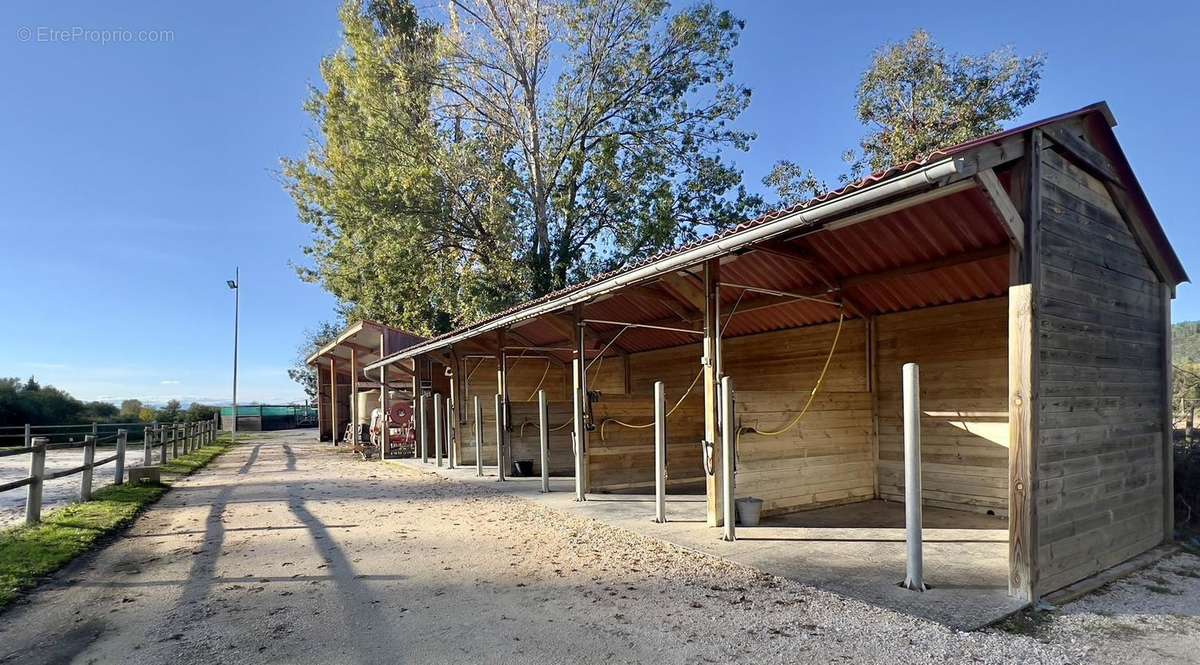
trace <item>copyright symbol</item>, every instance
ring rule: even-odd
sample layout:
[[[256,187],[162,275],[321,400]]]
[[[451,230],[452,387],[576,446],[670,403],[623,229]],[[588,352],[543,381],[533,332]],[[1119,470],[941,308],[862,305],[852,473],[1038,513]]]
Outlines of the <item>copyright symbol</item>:
[[[30,41],[32,37],[32,29],[27,26],[22,26],[17,28],[16,32],[17,40],[25,42]]]

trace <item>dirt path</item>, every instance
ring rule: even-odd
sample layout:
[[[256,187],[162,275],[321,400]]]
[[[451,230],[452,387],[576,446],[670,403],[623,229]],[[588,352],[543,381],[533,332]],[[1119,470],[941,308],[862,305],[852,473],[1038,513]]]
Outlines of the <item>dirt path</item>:
[[[963,633],[751,571],[508,496],[387,465],[363,463],[307,442],[311,433],[265,435],[227,454],[208,470],[181,483],[134,525],[127,537],[69,567],[22,604],[0,616],[0,663],[381,663],[404,662],[618,663],[773,662],[1094,662],[1067,622],[1043,640],[1001,633]]]

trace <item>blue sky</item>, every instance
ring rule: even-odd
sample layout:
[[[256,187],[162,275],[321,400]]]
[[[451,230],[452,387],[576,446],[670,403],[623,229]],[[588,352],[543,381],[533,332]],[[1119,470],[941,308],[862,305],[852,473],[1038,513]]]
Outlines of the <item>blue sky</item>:
[[[7,285],[0,292],[0,376],[35,375],[84,399],[228,399],[230,379],[233,299],[224,282],[239,264],[243,276],[240,400],[277,402],[303,399],[286,375],[304,328],[333,317],[333,301],[316,286],[300,283],[288,262],[299,261],[307,234],[275,177],[279,157],[302,154],[310,125],[300,106],[322,57],[340,44],[336,2],[64,2],[7,4],[0,11],[0,68],[6,91],[0,110],[0,194],[0,261]],[[1047,116],[1104,98],[1120,120],[1117,132],[1172,242],[1192,274],[1200,239],[1189,232],[1195,207],[1198,100],[1195,53],[1200,10],[1192,3],[1014,3],[996,7],[931,3],[917,6],[859,1],[851,3],[725,2],[748,23],[735,59],[739,79],[754,89],[753,103],[740,124],[760,135],[751,152],[736,157],[753,189],[777,159],[794,159],[832,180],[843,168],[838,155],[861,134],[852,114],[854,86],[874,47],[923,27],[953,51],[976,52],[1011,43],[1022,54],[1041,49],[1048,57],[1041,95],[1022,120]],[[1175,320],[1200,319],[1200,294],[1185,284],[1174,307]],[[98,43],[94,37],[70,37],[73,30],[131,30],[134,42]],[[170,31],[156,41],[137,41],[139,31]]]

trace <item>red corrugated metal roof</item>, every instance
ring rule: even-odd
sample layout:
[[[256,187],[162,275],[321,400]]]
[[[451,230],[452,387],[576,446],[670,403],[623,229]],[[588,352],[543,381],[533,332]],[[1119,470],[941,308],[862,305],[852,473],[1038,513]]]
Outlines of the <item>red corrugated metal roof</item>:
[[[1007,237],[980,192],[970,189],[853,226],[805,235],[795,242],[797,248],[818,258],[832,274],[824,275],[801,262],[762,252],[753,252],[754,260],[736,259],[722,265],[722,281],[750,284],[783,291],[810,290],[824,286],[823,277],[836,280],[1007,244]],[[526,302],[434,339],[466,334],[470,329],[572,293],[586,287],[865,188],[1028,131],[1078,116],[1101,115],[1107,127],[1115,124],[1105,104],[1099,103],[930,153],[924,157],[872,175],[811,200],[752,219],[695,242],[662,252],[615,271],[605,273]],[[1008,291],[1008,257],[998,256],[969,263],[842,289],[847,298],[876,314],[1000,295]],[[727,330],[730,337],[837,320],[836,307],[802,301],[753,311],[745,316],[735,316]],[[587,305],[587,317],[646,323],[664,321],[676,315],[675,310],[653,299],[619,292],[606,299]],[[631,352],[695,342],[688,334],[632,328],[621,335],[620,346]],[[519,327],[524,336],[540,345],[562,340],[558,329],[534,320]],[[1150,231],[1170,250],[1151,210]],[[722,301],[729,307],[737,297],[736,290],[726,289]],[[1177,258],[1170,253],[1182,282],[1186,277]],[[593,326],[603,334],[606,326]]]

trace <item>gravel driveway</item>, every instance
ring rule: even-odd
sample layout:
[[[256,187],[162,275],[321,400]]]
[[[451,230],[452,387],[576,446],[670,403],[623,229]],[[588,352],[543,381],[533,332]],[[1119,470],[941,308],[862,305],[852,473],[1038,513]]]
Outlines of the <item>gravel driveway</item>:
[[[1069,607],[1036,637],[998,632],[963,633],[756,572],[506,495],[389,465],[362,462],[309,442],[312,432],[264,434],[228,453],[206,471],[182,481],[119,541],[77,562],[0,618],[0,663],[283,663],[504,662],[508,663],[895,662],[1102,662],[1146,654],[1120,651],[1128,634],[1119,593],[1101,610]],[[1171,595],[1176,605],[1134,608],[1151,614],[1152,622],[1138,626],[1138,639],[1180,647],[1155,653],[1165,658],[1198,653],[1194,647],[1196,592],[1187,598]],[[1194,557],[1177,558],[1161,565],[1196,571]],[[1168,584],[1196,583],[1182,573]]]

